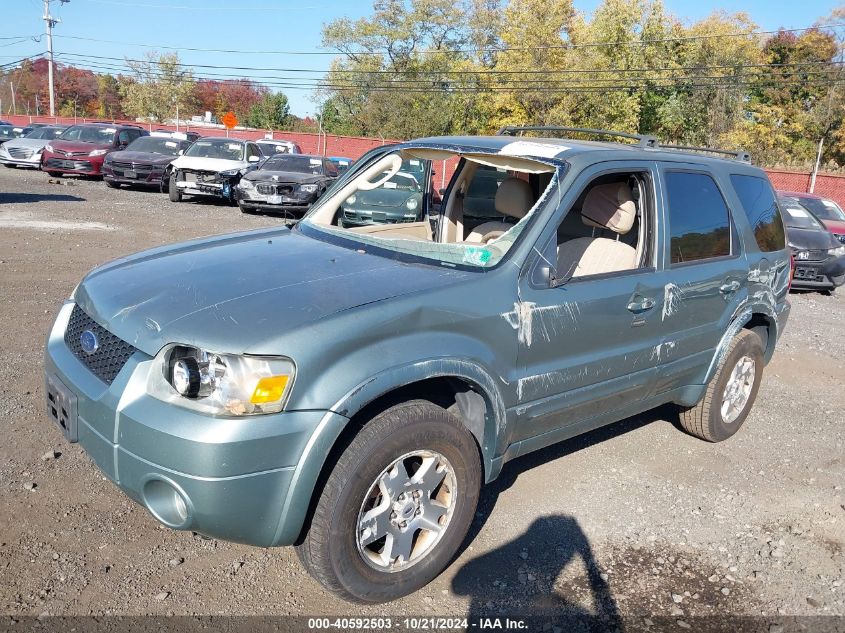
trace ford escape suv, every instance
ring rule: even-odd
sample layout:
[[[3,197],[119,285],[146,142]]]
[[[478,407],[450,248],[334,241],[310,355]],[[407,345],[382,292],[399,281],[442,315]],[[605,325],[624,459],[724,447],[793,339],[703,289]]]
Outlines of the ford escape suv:
[[[79,442],[105,475],[167,527],[258,546],[294,545],[304,566],[329,590],[351,601],[384,602],[415,591],[437,576],[455,555],[467,535],[482,484],[492,482],[515,457],[666,403],[677,404],[683,429],[707,441],[725,441],[745,422],[788,315],[791,268],[781,217],[769,180],[740,153],[718,158],[693,149],[661,146],[653,137],[623,135],[625,143],[532,137],[532,130],[506,129],[498,136],[429,138],[374,149],[339,177],[298,225],[224,235],[156,248],[103,265],[88,274],[61,308],[49,335],[45,360],[47,411],[70,442]],[[420,221],[344,228],[337,222],[348,197],[388,186],[407,160],[440,161],[455,158],[457,165],[435,218],[431,212],[431,178],[425,184]],[[491,169],[500,174],[494,195],[473,200],[475,222],[464,223],[466,192]],[[540,134],[578,136],[584,130],[548,129]]]

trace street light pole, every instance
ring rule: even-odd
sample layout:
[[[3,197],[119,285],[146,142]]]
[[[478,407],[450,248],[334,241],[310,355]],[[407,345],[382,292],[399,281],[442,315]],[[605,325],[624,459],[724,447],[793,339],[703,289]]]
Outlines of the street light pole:
[[[44,0],[44,14],[43,19],[46,24],[46,30],[48,50],[48,67],[49,101],[49,113],[51,117],[55,117],[55,97],[54,74],[54,61],[52,35],[52,28],[61,21],[50,16],[50,0]],[[71,0],[59,0],[62,5]]]

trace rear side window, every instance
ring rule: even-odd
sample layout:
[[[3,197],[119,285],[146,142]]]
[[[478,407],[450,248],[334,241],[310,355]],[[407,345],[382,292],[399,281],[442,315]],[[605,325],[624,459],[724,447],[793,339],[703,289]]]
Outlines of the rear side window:
[[[708,174],[672,171],[666,173],[666,184],[669,212],[671,263],[676,264],[731,255],[731,225],[727,206],[715,181]]]
[[[766,179],[754,176],[732,175],[731,180],[746,215],[752,227],[758,247],[763,252],[770,252],[783,250],[786,246],[785,233],[783,222],[771,185]]]

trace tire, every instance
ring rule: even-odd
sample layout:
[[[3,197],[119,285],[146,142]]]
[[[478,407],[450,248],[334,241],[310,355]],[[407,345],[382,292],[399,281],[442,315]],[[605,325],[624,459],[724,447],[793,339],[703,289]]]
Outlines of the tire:
[[[47,172],[50,177],[56,178],[60,178],[63,176],[63,172],[49,171]]]
[[[239,202],[238,201],[238,206],[242,213],[247,214],[254,214],[255,212],[255,207],[251,207],[246,205],[244,205]]]
[[[16,165],[10,164],[5,164],[4,162],[4,166],[9,169],[13,169],[16,168]]]
[[[120,189],[121,185],[118,183],[107,180],[104,180],[105,184],[110,188],[116,189]]]
[[[727,439],[736,433],[744,422],[754,403],[761,382],[764,364],[762,339],[751,330],[741,330],[731,342],[725,355],[709,385],[702,400],[694,406],[680,410],[680,422],[685,431],[704,440],[711,442],[719,442]],[[723,413],[723,409],[726,405],[726,390],[734,372],[744,370],[747,378],[739,381],[744,386],[739,391],[747,392],[734,401],[743,404],[727,408],[727,417]],[[753,363],[753,367],[749,367],[745,359],[750,359]],[[744,364],[743,368],[739,366],[741,360]]]
[[[182,198],[182,193],[176,185],[177,176],[175,172],[170,175],[168,188],[168,192],[169,198],[171,202],[181,202]]]
[[[476,442],[466,428],[444,409],[425,401],[412,401],[388,409],[367,423],[341,455],[329,476],[315,509],[308,533],[296,550],[301,561],[310,574],[331,592],[351,602],[381,603],[407,595],[426,585],[448,565],[466,536],[475,512],[481,483],[481,462]],[[406,560],[379,561],[378,550],[386,556],[404,548],[378,525],[382,522],[391,534],[406,535],[405,543],[413,543]],[[374,543],[365,543],[369,528],[359,529],[360,519],[367,514],[368,504],[377,506],[369,510],[378,514],[372,520]],[[392,492],[378,486],[378,480],[389,482],[393,472],[407,483],[398,483]],[[442,530],[431,531],[417,528],[415,522],[427,519],[434,525],[446,523]],[[425,477],[416,482],[410,472],[419,473],[424,467],[435,476],[427,485]],[[393,520],[406,521],[407,528],[397,527]],[[440,482],[435,464],[445,472]],[[440,504],[428,504],[423,500],[435,498]],[[415,484],[421,485],[412,495],[408,492]],[[389,469],[397,464],[403,464],[402,468]],[[404,501],[398,494],[406,490]],[[386,565],[395,567],[392,573]]]

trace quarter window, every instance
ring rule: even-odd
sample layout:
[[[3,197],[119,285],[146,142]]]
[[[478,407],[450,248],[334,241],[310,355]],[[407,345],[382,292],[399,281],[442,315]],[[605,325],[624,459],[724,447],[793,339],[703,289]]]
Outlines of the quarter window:
[[[783,250],[785,246],[785,231],[781,215],[773,192],[770,183],[766,179],[754,176],[732,175],[731,180],[737,194],[754,233],[758,248],[763,252],[771,252]]]
[[[666,183],[669,213],[671,261],[674,264],[706,259],[731,255],[731,226],[728,209],[719,189],[712,177],[706,174],[686,172],[667,172]]]

